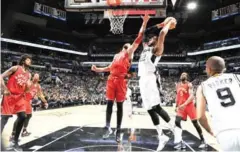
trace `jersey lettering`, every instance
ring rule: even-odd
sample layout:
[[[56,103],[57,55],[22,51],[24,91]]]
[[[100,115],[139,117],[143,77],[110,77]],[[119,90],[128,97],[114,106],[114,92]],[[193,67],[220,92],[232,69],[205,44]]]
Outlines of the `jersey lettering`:
[[[144,53],[142,53],[140,57],[139,61],[142,62],[146,60],[146,54]]]
[[[18,81],[16,81],[18,85],[23,86],[25,85],[28,80],[28,79],[24,74],[20,74],[18,75],[14,78]]]

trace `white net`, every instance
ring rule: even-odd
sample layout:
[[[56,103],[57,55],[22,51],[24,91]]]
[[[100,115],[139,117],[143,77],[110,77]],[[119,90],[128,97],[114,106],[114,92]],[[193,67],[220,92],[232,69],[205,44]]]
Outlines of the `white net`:
[[[110,22],[111,29],[109,30],[114,34],[122,34],[123,32],[123,26],[126,18],[128,14],[128,11],[124,10],[108,10],[107,13],[108,13],[108,17]]]

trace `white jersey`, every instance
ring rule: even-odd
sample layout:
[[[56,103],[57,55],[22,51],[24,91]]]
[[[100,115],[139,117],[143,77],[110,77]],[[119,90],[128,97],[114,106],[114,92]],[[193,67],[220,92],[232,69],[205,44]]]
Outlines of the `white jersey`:
[[[202,83],[203,93],[206,99],[210,115],[212,116],[213,129],[216,135],[221,132],[227,130],[236,129],[240,129],[240,75],[230,74],[222,74],[217,76],[211,77]]]
[[[147,47],[149,46],[145,47],[144,48],[140,56],[138,67],[138,76],[142,76],[150,74],[154,74],[152,73],[156,72],[156,67],[161,57],[162,56],[155,56],[153,53],[153,47]]]

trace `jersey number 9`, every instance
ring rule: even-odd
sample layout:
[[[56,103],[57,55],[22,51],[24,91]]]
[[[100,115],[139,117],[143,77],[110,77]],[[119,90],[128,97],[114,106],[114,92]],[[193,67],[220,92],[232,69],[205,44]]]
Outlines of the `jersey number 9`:
[[[225,107],[233,106],[235,104],[235,100],[230,89],[227,87],[219,89],[216,91],[219,99],[223,100],[221,103],[222,106]],[[228,99],[230,100],[227,100]]]

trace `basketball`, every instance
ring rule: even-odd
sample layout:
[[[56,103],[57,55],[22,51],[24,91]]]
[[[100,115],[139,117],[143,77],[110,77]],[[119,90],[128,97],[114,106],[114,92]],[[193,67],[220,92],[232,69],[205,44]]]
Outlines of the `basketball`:
[[[176,27],[176,25],[177,23],[175,19],[170,21],[171,23],[170,30],[177,28]]]
[[[167,17],[164,21],[164,23],[163,21],[164,25],[168,24],[168,22],[171,22],[170,30],[175,29],[177,22],[175,18],[171,17]]]

